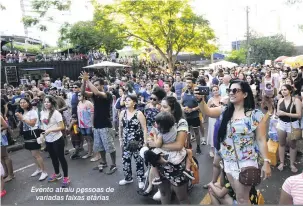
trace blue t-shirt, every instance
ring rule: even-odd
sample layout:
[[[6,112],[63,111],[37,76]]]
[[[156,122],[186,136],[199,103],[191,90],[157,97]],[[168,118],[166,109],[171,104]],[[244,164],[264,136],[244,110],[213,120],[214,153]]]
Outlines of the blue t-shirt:
[[[150,101],[149,100],[151,96],[151,94],[149,94],[145,91],[144,91],[141,96],[144,98],[144,102]]]

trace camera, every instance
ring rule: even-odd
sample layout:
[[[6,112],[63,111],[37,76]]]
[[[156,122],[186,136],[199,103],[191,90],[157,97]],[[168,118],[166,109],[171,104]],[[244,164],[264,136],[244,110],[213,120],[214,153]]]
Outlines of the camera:
[[[209,95],[210,89],[208,86],[199,86],[197,90],[199,91],[199,95]]]

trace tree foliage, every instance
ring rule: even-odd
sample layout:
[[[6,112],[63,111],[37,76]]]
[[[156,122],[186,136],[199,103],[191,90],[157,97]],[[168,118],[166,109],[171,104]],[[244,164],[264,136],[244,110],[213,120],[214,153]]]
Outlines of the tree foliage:
[[[134,1],[124,0],[117,0],[113,6],[112,4],[113,11],[111,15],[115,17],[116,22],[121,24],[125,31],[126,36],[131,43],[135,48],[146,45],[154,47],[160,54],[164,60],[168,63],[170,68],[172,68],[175,61],[175,56],[182,51],[187,51],[209,55],[216,49],[214,45],[210,44],[209,41],[215,38],[214,32],[210,27],[208,21],[201,16],[195,14],[189,4],[189,0],[179,0],[175,1],[165,0],[138,0]]]
[[[238,50],[233,50],[226,58],[227,61],[233,62],[239,64],[244,64],[246,63],[247,53],[247,49],[243,47]]]
[[[57,11],[61,12],[66,11],[70,9],[71,1],[72,0],[32,0],[31,3],[31,8],[33,12],[33,14],[32,15],[24,16],[22,20],[24,25],[27,27],[36,27],[40,29],[42,31],[47,31],[47,27],[44,22],[53,22],[53,16],[49,14],[53,11]]]
[[[263,64],[265,60],[273,60],[280,56],[291,56],[295,54],[295,48],[293,43],[285,41],[285,39],[283,35],[274,35],[276,36],[262,37],[258,37],[256,36],[250,39],[250,56],[252,60],[254,62]]]
[[[0,10],[6,10],[6,8],[1,2],[0,5]]]
[[[93,21],[81,21],[76,23],[72,25],[66,24],[61,27],[60,32],[61,35],[59,40],[59,44],[63,44],[68,41],[73,45],[79,48],[84,52],[95,49],[96,50],[102,49],[108,54],[112,52],[123,48],[125,39],[121,37],[124,31],[121,26],[110,19],[111,10],[111,6],[97,6],[95,12]]]

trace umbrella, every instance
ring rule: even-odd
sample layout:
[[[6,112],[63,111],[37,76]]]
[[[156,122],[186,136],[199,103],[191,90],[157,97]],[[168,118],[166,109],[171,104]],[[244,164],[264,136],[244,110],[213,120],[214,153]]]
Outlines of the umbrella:
[[[82,68],[95,68],[97,69],[102,68],[117,67],[130,67],[130,66],[117,63],[107,61],[103,61],[103,62],[91,65],[84,67]]]
[[[292,67],[294,66],[295,58],[296,57],[290,57],[286,58],[282,61],[283,63]]]
[[[220,66],[230,68],[237,66],[238,66],[238,64],[231,62],[230,62],[223,60],[224,61],[220,61],[209,65],[209,67],[215,68],[213,67]]]
[[[298,67],[303,66],[303,55],[299,55],[301,56],[296,56],[294,60],[294,65]]]
[[[273,61],[275,62],[281,62],[285,59],[289,57],[286,56],[282,56],[278,57],[278,58]]]

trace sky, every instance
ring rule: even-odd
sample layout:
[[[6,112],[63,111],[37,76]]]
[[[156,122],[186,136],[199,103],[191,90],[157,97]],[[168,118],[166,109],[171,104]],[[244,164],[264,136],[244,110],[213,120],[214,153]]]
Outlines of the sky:
[[[285,4],[285,0],[193,0],[191,4],[194,10],[197,14],[202,15],[210,22],[210,26],[214,29],[220,50],[225,51],[231,50],[231,41],[244,40],[246,31],[246,7],[249,6],[249,25],[250,29],[263,36],[273,35],[279,33],[285,35],[287,40],[292,42],[296,45],[303,45],[303,31],[299,30],[298,25],[303,23],[302,12],[303,14],[303,3],[291,6]],[[54,16],[55,23],[48,23],[48,32],[43,32],[30,28],[29,33],[29,37],[37,38],[48,44],[55,46],[59,35],[58,31],[61,24],[65,22],[74,23],[78,21],[92,19],[93,15],[93,9],[88,0],[72,0],[73,3],[69,12],[59,13],[55,11],[50,11],[50,15]],[[0,12],[0,34],[4,35],[24,35],[24,30],[22,22],[21,24],[22,14],[20,0],[0,0],[0,3],[6,7],[6,10]],[[26,10],[30,9],[29,4],[31,0],[24,0]],[[102,3],[110,3],[114,0],[98,0]]]

